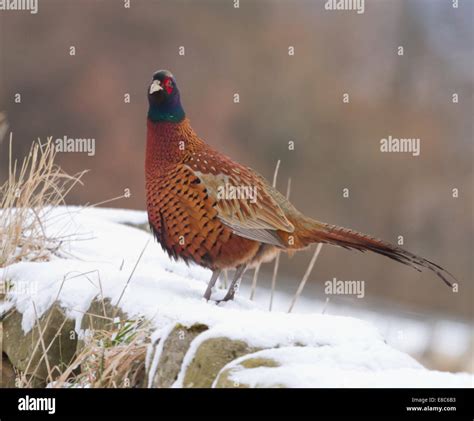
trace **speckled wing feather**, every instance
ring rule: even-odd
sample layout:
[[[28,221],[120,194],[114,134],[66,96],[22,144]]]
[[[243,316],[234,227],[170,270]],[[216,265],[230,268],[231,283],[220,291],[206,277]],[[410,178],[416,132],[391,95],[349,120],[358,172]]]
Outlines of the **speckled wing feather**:
[[[221,224],[217,224],[213,222],[217,216],[217,212],[213,207],[213,202],[209,199],[205,188],[186,166],[178,165],[170,172],[152,180],[149,188],[153,194],[149,200],[154,206],[149,212],[154,232],[164,249],[175,258],[182,257],[185,261],[192,260],[205,266],[215,258],[220,250],[220,245],[229,239],[229,232],[224,231]]]
[[[191,156],[185,164],[204,185],[210,198],[215,202],[214,208],[217,210],[219,219],[236,233],[242,237],[278,246],[285,246],[277,232],[278,230],[293,232],[295,227],[287,218],[284,211],[274,196],[263,178],[248,168],[233,162],[228,158],[213,151],[207,150]],[[233,193],[239,190],[244,191],[254,191],[254,196],[250,197]]]

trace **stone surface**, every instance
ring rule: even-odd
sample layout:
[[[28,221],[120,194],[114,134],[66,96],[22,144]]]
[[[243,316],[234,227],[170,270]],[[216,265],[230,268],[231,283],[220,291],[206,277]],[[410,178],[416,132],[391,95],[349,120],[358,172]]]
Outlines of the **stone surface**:
[[[278,367],[280,364],[272,359],[267,358],[255,357],[249,356],[249,357],[240,362],[239,364],[225,369],[220,372],[217,379],[215,386],[217,388],[248,388],[252,386],[243,383],[237,382],[231,378],[234,372],[241,371],[247,369],[262,367]],[[272,387],[286,387],[280,384],[276,384]]]
[[[183,387],[206,388],[210,388],[220,370],[227,364],[233,360],[242,356],[248,354],[258,351],[260,348],[251,347],[246,342],[239,340],[233,340],[225,337],[209,338],[202,342],[196,351],[193,359],[186,370],[183,383]]]
[[[164,340],[163,350],[160,356],[158,364],[152,383],[152,387],[157,388],[166,388],[171,387],[178,375],[185,355],[188,350],[191,343],[197,336],[208,329],[207,325],[200,324],[196,324],[189,327],[177,324],[170,333]]]
[[[113,306],[108,298],[103,299],[96,297],[91,303],[81,322],[81,336],[78,341],[77,346],[77,351],[78,353],[84,348],[85,342],[89,338],[93,336],[96,331],[112,331],[117,321],[122,321],[127,320],[128,316],[119,308]]]
[[[3,350],[11,364],[31,381],[30,385],[34,387],[42,387],[47,383],[48,373],[48,366],[46,362],[46,358],[42,358],[43,354],[43,347],[40,340],[39,327],[41,328],[44,346],[47,351],[47,359],[52,377],[56,377],[72,359],[76,351],[77,339],[74,330],[74,321],[67,318],[62,308],[56,303],[40,317],[38,322],[26,335],[21,327],[22,315],[14,310],[7,313],[3,318]]]
[[[5,353],[2,353],[2,360],[0,364],[0,388],[14,388],[15,384],[16,374],[13,366]]]

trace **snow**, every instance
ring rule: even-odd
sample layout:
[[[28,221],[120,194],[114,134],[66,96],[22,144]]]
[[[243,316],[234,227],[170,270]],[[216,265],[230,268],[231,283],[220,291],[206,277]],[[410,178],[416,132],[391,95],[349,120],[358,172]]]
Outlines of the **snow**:
[[[425,311],[419,314],[408,312],[403,308],[393,308],[393,303],[371,303],[368,299],[361,303],[356,299],[356,305],[334,298],[328,302],[319,299],[306,288],[303,294],[298,300],[293,312],[302,313],[320,313],[354,317],[364,320],[374,325],[380,332],[389,345],[409,354],[419,356],[430,350],[435,353],[459,359],[469,353],[473,334],[472,326],[465,321],[451,318],[447,315]],[[287,310],[292,297],[289,293],[282,291],[276,291],[273,305],[274,309],[283,311]],[[268,308],[269,292],[263,288],[257,287],[256,302]],[[251,278],[247,283],[243,284],[240,290],[244,296],[249,297]]]
[[[384,341],[377,330],[367,323],[357,319],[335,316],[330,317],[318,314],[307,315],[267,312],[261,311],[247,311],[242,316],[232,317],[214,325],[208,330],[197,337],[192,343],[184,359],[181,370],[173,387],[181,387],[186,371],[194,356],[195,352],[202,343],[208,339],[224,337],[234,340],[242,340],[251,346],[260,348],[286,346],[294,344],[320,346],[333,346],[350,342],[354,346],[366,346],[371,343]]]
[[[253,387],[276,387],[280,385],[287,387],[311,388],[315,387],[338,388],[388,387],[403,388],[425,387],[460,388],[473,387],[473,377],[467,374],[456,374],[426,370],[410,357],[381,343],[374,343],[364,347],[355,347],[351,344],[346,344],[334,346],[312,347],[287,347],[260,351],[237,359],[226,365],[220,372],[231,369],[230,380],[237,384],[244,384]],[[280,366],[270,367],[246,368],[239,364],[249,358],[262,358],[274,360]]]
[[[84,210],[84,207],[74,206],[68,206],[67,208],[69,213],[87,213],[87,215],[104,219],[110,222],[114,222],[122,224],[137,225],[148,224],[148,217],[146,212],[137,210],[114,208],[90,207]]]
[[[267,312],[267,302],[247,300],[248,294],[238,294],[233,302],[217,304],[201,299],[212,272],[205,269],[170,260],[148,232],[124,224],[140,225],[147,222],[146,213],[138,211],[72,207],[58,207],[50,212],[43,223],[47,234],[52,237],[61,237],[63,241],[59,254],[44,262],[19,262],[0,270],[0,280],[7,280],[15,286],[8,294],[6,301],[0,303],[0,315],[13,306],[22,314],[22,327],[25,333],[32,329],[37,317],[41,317],[56,300],[65,308],[69,317],[75,320],[76,331],[80,334],[81,319],[95,296],[109,299],[131,317],[143,316],[149,320],[153,328],[152,342],[165,338],[177,322],[189,327],[195,323],[203,323],[209,326],[209,330],[198,336],[193,342],[183,361],[183,367],[174,386],[181,386],[185,370],[199,345],[206,339],[223,336],[233,339],[240,339],[255,347],[279,347],[283,350],[296,344],[308,347],[308,351],[303,347],[288,352],[278,351],[278,356],[286,364],[272,370],[293,372],[293,385],[313,384],[321,386],[336,381],[330,370],[342,370],[349,373],[361,371],[365,359],[375,365],[383,365],[384,373],[399,370],[427,371],[405,354],[392,349],[384,343],[384,338],[373,324],[351,317],[321,314],[321,309],[303,298],[312,312],[286,313],[287,307],[282,311]],[[366,376],[359,376],[360,383],[379,385],[388,384],[389,378],[366,366]],[[147,356],[147,366],[151,369],[151,379],[161,354],[162,339],[153,354],[150,348]],[[314,361],[322,361],[325,365],[309,370],[306,365],[314,365]],[[302,377],[294,376],[294,371],[304,370],[308,379]],[[215,298],[225,292],[220,290],[214,293]],[[248,376],[247,371],[242,371],[241,376]]]
[[[437,349],[439,349],[442,354],[457,357],[457,348],[459,348],[467,350],[470,344],[470,337],[465,334],[464,327],[458,323],[450,321],[438,321],[436,324],[436,328],[434,331],[434,336],[433,341]],[[455,344],[458,346],[450,346],[450,344]]]

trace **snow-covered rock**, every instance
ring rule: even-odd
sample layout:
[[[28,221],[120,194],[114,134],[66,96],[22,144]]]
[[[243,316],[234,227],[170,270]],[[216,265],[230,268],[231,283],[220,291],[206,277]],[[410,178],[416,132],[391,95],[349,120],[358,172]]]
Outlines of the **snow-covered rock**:
[[[37,320],[47,314],[53,304],[59,307],[79,338],[86,331],[104,327],[104,323],[94,323],[92,318],[144,318],[149,321],[150,335],[146,363],[148,374],[145,384],[151,387],[227,387],[231,386],[296,387],[377,387],[400,386],[461,387],[472,386],[472,375],[429,372],[408,355],[391,348],[373,325],[355,318],[317,314],[270,312],[258,304],[238,295],[234,301],[217,305],[202,299],[210,273],[207,269],[171,261],[147,231],[133,227],[143,227],[147,220],[145,212],[72,207],[58,207],[43,224],[49,236],[63,239],[60,251],[47,262],[22,262],[0,269],[0,279],[13,286],[0,306],[0,313],[7,314],[13,311],[18,315],[16,330],[20,329],[26,337],[34,328]]]
[[[441,385],[446,388],[455,387],[472,387],[472,376],[465,374],[456,374],[427,370],[411,358],[382,343],[374,343],[362,347],[348,343],[343,345],[314,347],[288,347],[269,349],[246,355],[231,362],[222,369],[213,384],[214,387],[289,387],[364,388],[380,387],[385,388],[409,388],[418,387],[429,388]]]

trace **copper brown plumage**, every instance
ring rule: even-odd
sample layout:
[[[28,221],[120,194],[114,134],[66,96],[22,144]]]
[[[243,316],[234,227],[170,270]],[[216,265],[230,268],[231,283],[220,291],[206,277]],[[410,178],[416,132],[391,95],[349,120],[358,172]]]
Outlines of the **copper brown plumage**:
[[[214,271],[204,296],[209,300],[212,288],[222,269],[236,268],[236,273],[224,300],[233,299],[236,285],[246,268],[272,259],[279,250],[288,251],[301,250],[314,243],[325,243],[362,251],[369,250],[386,256],[417,269],[428,268],[439,276],[446,284],[451,285],[449,278],[454,279],[450,273],[434,263],[413,254],[401,248],[354,231],[316,221],[303,215],[259,174],[247,167],[239,164],[209,146],[193,131],[181,105],[180,94],[173,75],[167,71],[160,71],[155,73],[148,91],[149,109],[147,122],[146,181],[147,207],[150,225],[157,239],[170,256],[206,267]],[[251,198],[244,195],[221,195],[226,187],[234,191],[255,191],[255,196]]]

